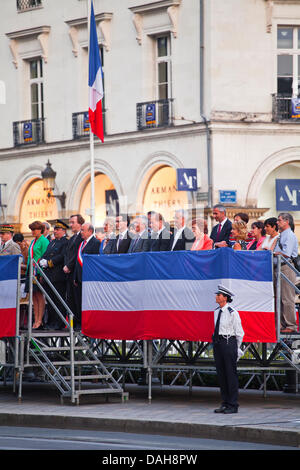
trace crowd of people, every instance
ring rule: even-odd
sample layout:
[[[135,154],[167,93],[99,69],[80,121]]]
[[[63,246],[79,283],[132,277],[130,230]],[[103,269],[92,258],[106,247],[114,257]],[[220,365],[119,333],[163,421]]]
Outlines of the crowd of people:
[[[29,291],[29,271],[30,259],[34,259],[39,269],[43,271],[74,314],[75,328],[81,329],[82,274],[83,254],[119,254],[154,251],[203,250],[219,249],[227,246],[235,250],[271,250],[275,254],[280,254],[290,261],[298,255],[298,241],[294,231],[293,217],[287,213],[282,213],[277,217],[268,218],[264,221],[255,221],[248,227],[249,219],[247,213],[237,213],[232,222],[227,218],[225,206],[218,204],[213,207],[213,218],[217,221],[209,235],[207,222],[201,218],[194,218],[189,224],[183,210],[174,211],[174,228],[159,213],[151,211],[144,215],[136,215],[132,221],[127,214],[120,214],[115,217],[107,217],[102,229],[96,229],[79,214],[72,215],[67,224],[62,220],[57,220],[53,228],[53,235],[49,234],[51,227],[47,222],[35,221],[29,225],[32,235],[32,240],[29,244],[21,233],[15,233],[12,225],[3,223],[0,229],[0,255],[22,254],[22,262],[21,268],[25,281],[25,292]],[[57,314],[51,302],[47,302],[47,318],[45,318],[45,297],[38,286],[33,284],[34,329],[60,329],[64,327],[64,323]],[[295,315],[294,289],[284,281],[281,287],[281,332],[286,333],[296,332],[298,328]],[[57,301],[57,297],[47,283],[40,278],[46,293],[61,312],[67,310]],[[297,275],[283,263],[281,270],[294,285]],[[66,237],[69,229],[72,233],[71,238]]]

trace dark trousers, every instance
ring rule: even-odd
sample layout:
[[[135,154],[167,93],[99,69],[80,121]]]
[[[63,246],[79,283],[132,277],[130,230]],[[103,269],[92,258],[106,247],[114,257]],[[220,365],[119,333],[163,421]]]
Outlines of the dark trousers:
[[[69,276],[67,283],[66,302],[68,306],[72,312],[74,316],[74,319],[76,319],[78,308],[77,309],[76,296],[74,282],[72,278],[70,277]],[[70,315],[67,312],[68,316]]]
[[[49,301],[47,299],[47,308],[48,318],[47,322],[48,326],[55,326],[61,329],[65,327],[65,324]],[[52,300],[57,307],[61,314],[65,317],[65,309],[62,303],[61,303],[56,295],[48,285],[45,281],[43,285],[46,292]],[[63,300],[65,300],[66,290],[66,284],[63,280],[62,282],[52,282],[53,287],[54,287]]]
[[[213,349],[216,368],[218,378],[221,392],[222,404],[235,409],[238,408],[238,391],[239,387],[237,371],[237,342],[235,337],[228,338],[220,337],[218,341],[213,343]]]

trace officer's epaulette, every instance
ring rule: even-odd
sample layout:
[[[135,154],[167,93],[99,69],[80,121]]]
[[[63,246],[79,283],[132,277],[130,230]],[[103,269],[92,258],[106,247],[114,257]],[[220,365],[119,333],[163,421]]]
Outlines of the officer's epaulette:
[[[228,310],[231,314],[232,312],[233,314],[234,310],[232,307],[228,306]]]

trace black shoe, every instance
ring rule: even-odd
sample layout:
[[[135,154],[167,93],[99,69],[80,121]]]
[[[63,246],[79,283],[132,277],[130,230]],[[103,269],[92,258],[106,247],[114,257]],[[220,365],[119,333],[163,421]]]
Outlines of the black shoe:
[[[223,412],[225,414],[231,414],[238,413],[238,408],[235,408],[230,407],[226,408]]]
[[[224,413],[227,408],[225,405],[221,405],[221,406],[213,411],[216,413]]]

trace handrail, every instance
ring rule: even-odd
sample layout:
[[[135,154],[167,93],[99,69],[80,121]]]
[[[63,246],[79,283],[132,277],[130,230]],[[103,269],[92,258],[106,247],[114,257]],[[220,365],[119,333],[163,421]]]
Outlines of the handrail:
[[[75,400],[75,379],[74,356],[74,332],[73,328],[74,320],[74,315],[73,313],[65,301],[60,295],[46,275],[36,261],[31,257],[30,264],[29,278],[30,304],[30,309],[29,313],[30,321],[28,327],[29,336],[28,341],[28,350],[27,348],[28,357],[29,359],[29,347],[31,340],[32,334],[32,330],[31,326],[32,322],[32,305],[33,283],[33,279],[37,285],[63,321],[69,330],[70,342],[70,356],[71,388],[72,402],[76,401]],[[69,322],[67,322],[63,315],[47,293],[41,284],[38,280],[36,275],[33,274],[33,266],[37,269],[39,275],[46,281],[50,288],[61,303],[64,307],[68,313],[69,317]]]

